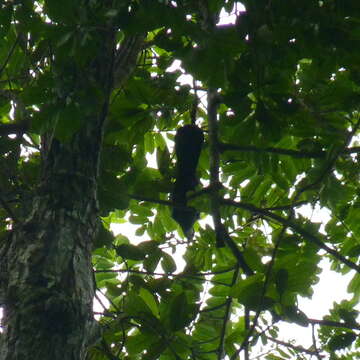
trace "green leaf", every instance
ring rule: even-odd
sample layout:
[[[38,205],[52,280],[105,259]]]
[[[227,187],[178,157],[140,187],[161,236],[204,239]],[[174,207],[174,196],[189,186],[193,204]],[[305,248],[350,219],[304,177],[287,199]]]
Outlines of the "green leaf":
[[[349,257],[353,257],[358,258],[360,255],[360,244],[356,245],[350,248],[350,249],[347,254]]]
[[[45,9],[49,17],[53,20],[57,22],[64,23],[75,23],[77,19],[76,14],[76,3],[70,0],[62,0],[61,2],[54,0],[45,0]]]
[[[95,273],[95,277],[97,285],[99,288],[106,287],[106,285],[109,281],[113,281],[117,276],[116,272],[106,272],[104,273]]]
[[[261,258],[255,250],[251,248],[246,248],[243,252],[246,264],[254,271],[259,271],[263,270],[263,265],[261,261]]]
[[[101,167],[104,171],[108,171],[115,172],[123,170],[124,167],[130,163],[131,159],[131,155],[129,151],[123,146],[107,145],[103,147],[101,155]]]
[[[162,258],[161,265],[163,269],[166,273],[171,273],[175,272],[177,267],[175,262],[173,258],[168,254],[164,252],[162,254]]]
[[[126,349],[130,355],[134,355],[142,353],[145,350],[149,348],[152,343],[157,340],[157,336],[150,334],[140,334],[142,333],[134,335],[128,337],[126,343]]]
[[[68,142],[72,137],[75,133],[79,131],[83,123],[83,118],[81,110],[79,107],[73,104],[71,104],[58,110],[55,114],[54,119],[54,123],[56,124],[55,133],[56,138],[63,142]]]
[[[295,306],[287,306],[284,308],[284,312],[287,318],[291,321],[301,326],[307,327],[309,324],[309,322],[307,316]]]
[[[147,254],[151,254],[154,252],[158,251],[158,248],[159,244],[155,241],[152,240],[148,241],[144,241],[140,243],[137,245],[143,252]]]
[[[341,318],[342,319],[348,324],[352,324],[354,325],[356,324],[356,320],[359,313],[357,310],[350,310],[342,308],[341,307],[338,311]]]
[[[359,208],[360,210],[360,205],[358,204],[356,204],[352,207],[351,207],[348,213],[346,220],[346,222],[348,225],[356,235],[358,238],[360,235],[360,213]]]
[[[3,5],[0,12],[0,35],[3,39],[4,38],[8,31],[9,31],[12,13],[13,12],[13,8],[10,3],[6,5]]]
[[[168,174],[169,174],[170,164],[171,164],[170,155],[168,148],[165,145],[164,149],[158,148],[157,149],[156,154],[157,166],[161,174],[164,176]]]
[[[275,279],[276,288],[280,296],[282,296],[287,289],[288,283],[288,271],[285,269],[279,269],[276,274]]]
[[[123,294],[123,290],[122,288],[118,286],[117,282],[115,283],[113,283],[109,281],[107,282],[106,283],[106,292],[108,297],[113,298],[121,296]]]
[[[267,296],[263,296],[263,287],[264,289],[263,280],[263,275],[257,274],[258,275],[253,275],[244,280],[240,280],[233,288],[232,293],[238,300],[242,304],[246,306],[250,309],[254,311],[258,311],[260,307],[260,309],[265,309],[269,308],[273,305],[274,301]]]
[[[96,263],[96,268],[100,270],[108,270],[113,268],[114,266],[114,262],[108,259],[102,257],[98,259]]]
[[[350,332],[344,332],[341,334],[336,335],[332,337],[329,341],[327,345],[330,351],[334,351],[343,349],[350,346],[357,338],[357,336],[355,333],[348,331]]]
[[[180,293],[174,297],[171,301],[170,306],[170,316],[169,323],[171,330],[176,331],[180,330],[190,323],[191,319],[189,315],[189,309],[186,294],[184,293]]]
[[[94,248],[96,248],[104,246],[110,248],[114,241],[114,237],[111,231],[108,230],[103,227],[105,226],[100,226],[99,230],[93,244]]]
[[[144,137],[144,146],[145,152],[153,154],[155,147],[154,137],[152,133],[146,133]]]
[[[142,260],[144,259],[146,254],[145,254],[143,250],[137,246],[129,244],[122,244],[116,247],[116,252],[117,254],[125,259],[136,260]]]
[[[159,355],[168,347],[167,343],[162,340],[159,341],[153,344],[147,349],[146,354],[142,356],[142,359],[145,360],[155,360],[159,359]]]
[[[167,149],[166,143],[164,138],[161,133],[156,132],[155,134],[154,132],[154,139],[156,148],[157,148],[162,151],[166,151]]]
[[[140,317],[144,317],[149,319],[150,322],[150,316],[154,316],[151,310],[146,303],[141,297],[136,294],[132,293],[129,293],[125,298],[124,310],[127,315],[129,316]]]
[[[108,212],[118,209],[120,210],[125,209],[129,206],[130,199],[128,193],[128,189],[124,181],[118,179],[112,174],[108,172],[103,172],[100,177],[98,194],[100,206],[102,212],[106,217],[108,214]]]
[[[146,257],[143,263],[145,269],[150,272],[154,272],[162,256],[162,252],[161,250],[157,248],[157,249],[147,256]]]
[[[144,301],[151,310],[154,316],[159,317],[159,311],[157,303],[154,296],[147,290],[145,288],[141,288],[139,292],[139,295]]]

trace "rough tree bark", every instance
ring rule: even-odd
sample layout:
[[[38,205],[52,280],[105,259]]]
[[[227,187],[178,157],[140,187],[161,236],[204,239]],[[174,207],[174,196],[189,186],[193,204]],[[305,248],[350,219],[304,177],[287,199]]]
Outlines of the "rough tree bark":
[[[97,179],[103,128],[107,114],[109,99],[114,82],[118,84],[128,76],[135,64],[137,55],[140,50],[143,36],[134,36],[124,41],[120,49],[116,50],[113,30],[103,32],[98,53],[90,65],[84,72],[76,75],[81,79],[77,92],[91,92],[96,83],[96,94],[100,94],[97,103],[93,105],[93,113],[85,115],[82,128],[69,141],[59,142],[50,131],[44,137],[41,151],[42,165],[42,174],[37,191],[32,195],[31,210],[26,218],[14,222],[11,236],[0,248],[0,253],[2,264],[2,291],[4,295],[4,332],[1,337],[0,360],[52,359],[72,360],[85,358],[87,347],[99,338],[99,332],[92,315],[92,307],[95,288],[91,259],[92,242],[96,234],[99,219],[97,209]]]

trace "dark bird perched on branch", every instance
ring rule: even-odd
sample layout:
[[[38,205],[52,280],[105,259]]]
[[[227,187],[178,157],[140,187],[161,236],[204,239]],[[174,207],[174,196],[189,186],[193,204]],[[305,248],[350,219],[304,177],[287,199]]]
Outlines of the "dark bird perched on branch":
[[[178,222],[187,238],[191,239],[193,234],[193,225],[199,215],[195,208],[187,207],[186,193],[189,191],[194,190],[199,181],[196,175],[196,170],[199,158],[204,140],[204,136],[202,130],[194,124],[190,125],[186,125],[178,129],[175,138],[175,151],[177,160],[176,167],[176,179],[171,197],[171,198],[174,203],[172,214],[173,219]]]

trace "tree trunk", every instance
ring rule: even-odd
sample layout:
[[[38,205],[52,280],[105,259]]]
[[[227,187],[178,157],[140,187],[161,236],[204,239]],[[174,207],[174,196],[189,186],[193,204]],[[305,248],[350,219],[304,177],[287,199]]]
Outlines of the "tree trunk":
[[[2,285],[4,296],[4,332],[1,337],[0,360],[11,360],[42,359],[60,360],[84,359],[88,345],[98,339],[100,333],[93,318],[92,309],[95,287],[91,259],[92,243],[98,227],[97,182],[99,160],[104,120],[107,114],[109,98],[113,83],[115,56],[114,33],[104,31],[102,45],[93,61],[82,73],[80,68],[75,68],[77,77],[81,79],[77,92],[79,97],[89,93],[90,99],[97,97],[98,101],[91,106],[92,116],[86,108],[82,128],[67,141],[59,141],[50,133],[46,134],[41,151],[42,165],[42,174],[38,188],[33,195],[31,210],[26,218],[14,224],[11,238],[0,247],[0,254],[5,272],[2,277]],[[137,57],[133,55],[129,59],[134,63]],[[139,51],[138,47],[126,51]]]

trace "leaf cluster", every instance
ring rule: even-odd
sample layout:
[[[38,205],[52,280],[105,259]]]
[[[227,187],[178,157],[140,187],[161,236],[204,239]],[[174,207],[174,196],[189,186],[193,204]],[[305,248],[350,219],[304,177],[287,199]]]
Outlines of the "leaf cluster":
[[[99,316],[104,341],[89,351],[91,359],[184,359],[215,360],[226,356],[233,360],[243,351],[247,357],[262,348],[267,349],[266,359],[302,358],[331,354],[332,359],[343,358],[339,351],[356,354],[359,347],[358,307],[360,284],[358,259],[360,252],[359,126],[360,72],[359,34],[360,9],[357,1],[243,1],[244,11],[236,1],[145,1],[37,1],[7,2],[0,5],[0,191],[0,227],[5,234],[15,222],[23,222],[31,209],[29,200],[40,183],[42,160],[49,130],[60,144],[71,144],[81,132],[85,123],[92,120],[102,100],[108,97],[108,116],[102,132],[101,155],[97,185],[97,199],[102,226],[93,245],[93,263],[98,288],[105,296]],[[191,122],[195,107],[198,125],[205,131],[206,139],[197,170],[201,184],[195,192],[188,194],[188,204],[200,212],[193,241],[189,243],[171,215],[172,203],[169,198],[175,176],[174,137],[177,127]],[[131,76],[124,84],[114,84],[109,94],[98,84],[93,58],[102,49],[99,33],[114,28],[114,49],[120,49],[132,35],[146,34],[146,40]],[[302,297],[312,298],[320,280],[323,257],[331,261],[332,271],[353,276],[348,288],[351,299],[335,304],[324,319],[314,322],[300,307]],[[211,161],[207,96],[209,89],[217,89],[217,148],[221,186],[217,190],[209,186]],[[234,247],[242,254],[253,274],[244,274],[232,247],[216,248],[216,235],[211,225],[213,191],[218,195],[218,212]],[[318,331],[311,348],[295,346],[290,339],[280,339],[278,332],[282,322],[305,327],[315,326]],[[224,25],[217,23],[224,11],[234,12],[236,23]],[[65,199],[81,199],[81,189],[70,189]],[[111,224],[121,225],[121,233],[113,236]],[[94,137],[94,143],[79,151],[89,152],[100,142]],[[320,222],[311,216],[322,208]],[[102,64],[116,60],[103,58]],[[125,237],[130,225],[134,231]]]

